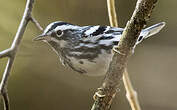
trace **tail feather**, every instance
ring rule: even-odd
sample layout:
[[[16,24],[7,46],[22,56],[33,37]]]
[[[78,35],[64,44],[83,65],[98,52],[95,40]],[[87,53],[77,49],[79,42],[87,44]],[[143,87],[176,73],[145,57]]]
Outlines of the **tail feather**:
[[[161,22],[161,23],[156,24],[142,30],[142,31],[139,36],[138,41],[137,39],[136,45],[140,43],[142,40],[147,38],[158,33],[165,25],[166,23],[165,22]]]
[[[156,24],[149,27],[143,30],[142,32],[147,32],[148,34],[143,38],[147,38],[158,33],[165,25],[166,23],[165,22],[161,22],[161,23]]]

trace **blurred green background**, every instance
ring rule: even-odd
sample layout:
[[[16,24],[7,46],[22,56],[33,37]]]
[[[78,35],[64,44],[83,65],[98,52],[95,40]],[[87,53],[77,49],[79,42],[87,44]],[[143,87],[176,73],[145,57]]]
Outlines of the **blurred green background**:
[[[42,42],[33,42],[32,39],[33,38],[41,33],[32,23],[29,23],[19,50],[12,70],[10,80],[9,78],[8,90],[10,98],[11,109],[14,110],[78,110],[89,110],[93,103],[92,97],[97,87],[99,87],[104,77],[93,77],[83,76],[72,71],[62,66],[54,52],[49,47],[49,46]],[[129,59],[128,70],[133,84],[138,93],[141,106],[143,110],[177,110],[177,105],[176,101],[177,97],[177,88],[175,85],[177,82],[177,76],[176,72],[177,58],[177,15],[175,11],[177,10],[177,0],[159,0],[148,23],[148,26],[159,22],[164,21],[167,23],[166,27],[158,34],[153,37],[146,40],[136,47],[135,54]],[[43,27],[47,26],[51,22],[60,20],[61,21],[66,21],[74,24],[83,25],[109,25],[107,10],[106,0],[35,0],[35,6],[34,4],[33,14]],[[22,16],[24,9],[26,0],[0,0],[0,52],[10,46],[12,42]],[[135,6],[136,0],[115,0],[116,2],[119,25],[120,27],[124,27],[128,19],[130,18]],[[115,99],[112,106],[112,110],[131,110],[125,96],[125,92],[123,84],[120,85],[120,90]],[[6,63],[7,59],[0,59],[0,76],[2,76]],[[3,109],[2,101],[0,104],[0,110]]]

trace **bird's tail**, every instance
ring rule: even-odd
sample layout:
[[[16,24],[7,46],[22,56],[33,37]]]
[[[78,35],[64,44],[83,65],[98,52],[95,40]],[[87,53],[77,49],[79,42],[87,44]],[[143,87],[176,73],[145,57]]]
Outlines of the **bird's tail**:
[[[166,23],[165,22],[161,22],[161,23],[156,24],[142,30],[136,44],[139,44],[142,40],[147,38],[158,33],[165,25]]]

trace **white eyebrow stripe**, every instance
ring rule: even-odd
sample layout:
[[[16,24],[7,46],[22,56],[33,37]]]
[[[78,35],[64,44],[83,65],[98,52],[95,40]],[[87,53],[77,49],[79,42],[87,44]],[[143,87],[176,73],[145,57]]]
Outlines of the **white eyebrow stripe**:
[[[94,32],[96,32],[99,28],[101,26],[93,26],[95,27],[91,27],[89,30],[85,31],[85,35],[89,35],[93,33]]]
[[[55,31],[60,30],[75,29],[78,29],[76,30],[80,29],[80,27],[75,25],[61,25],[63,26],[58,26],[54,29]]]
[[[61,30],[61,31],[69,29],[74,29],[78,30],[82,28],[79,26],[68,24],[64,25],[60,25],[56,27],[55,26],[55,30],[54,28],[53,31]],[[52,33],[48,31],[50,30],[52,31],[51,29],[53,25],[54,25],[59,22],[54,22],[50,24],[45,28],[45,29],[43,33],[45,34],[49,34]]]
[[[45,28],[44,33],[46,34],[51,27],[55,24],[55,22],[50,24]]]

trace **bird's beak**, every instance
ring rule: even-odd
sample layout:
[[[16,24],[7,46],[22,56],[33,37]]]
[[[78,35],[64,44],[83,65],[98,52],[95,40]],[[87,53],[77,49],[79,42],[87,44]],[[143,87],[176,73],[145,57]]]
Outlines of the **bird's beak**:
[[[33,41],[38,41],[45,40],[47,36],[47,35],[42,34],[38,36],[34,38],[33,37]]]

